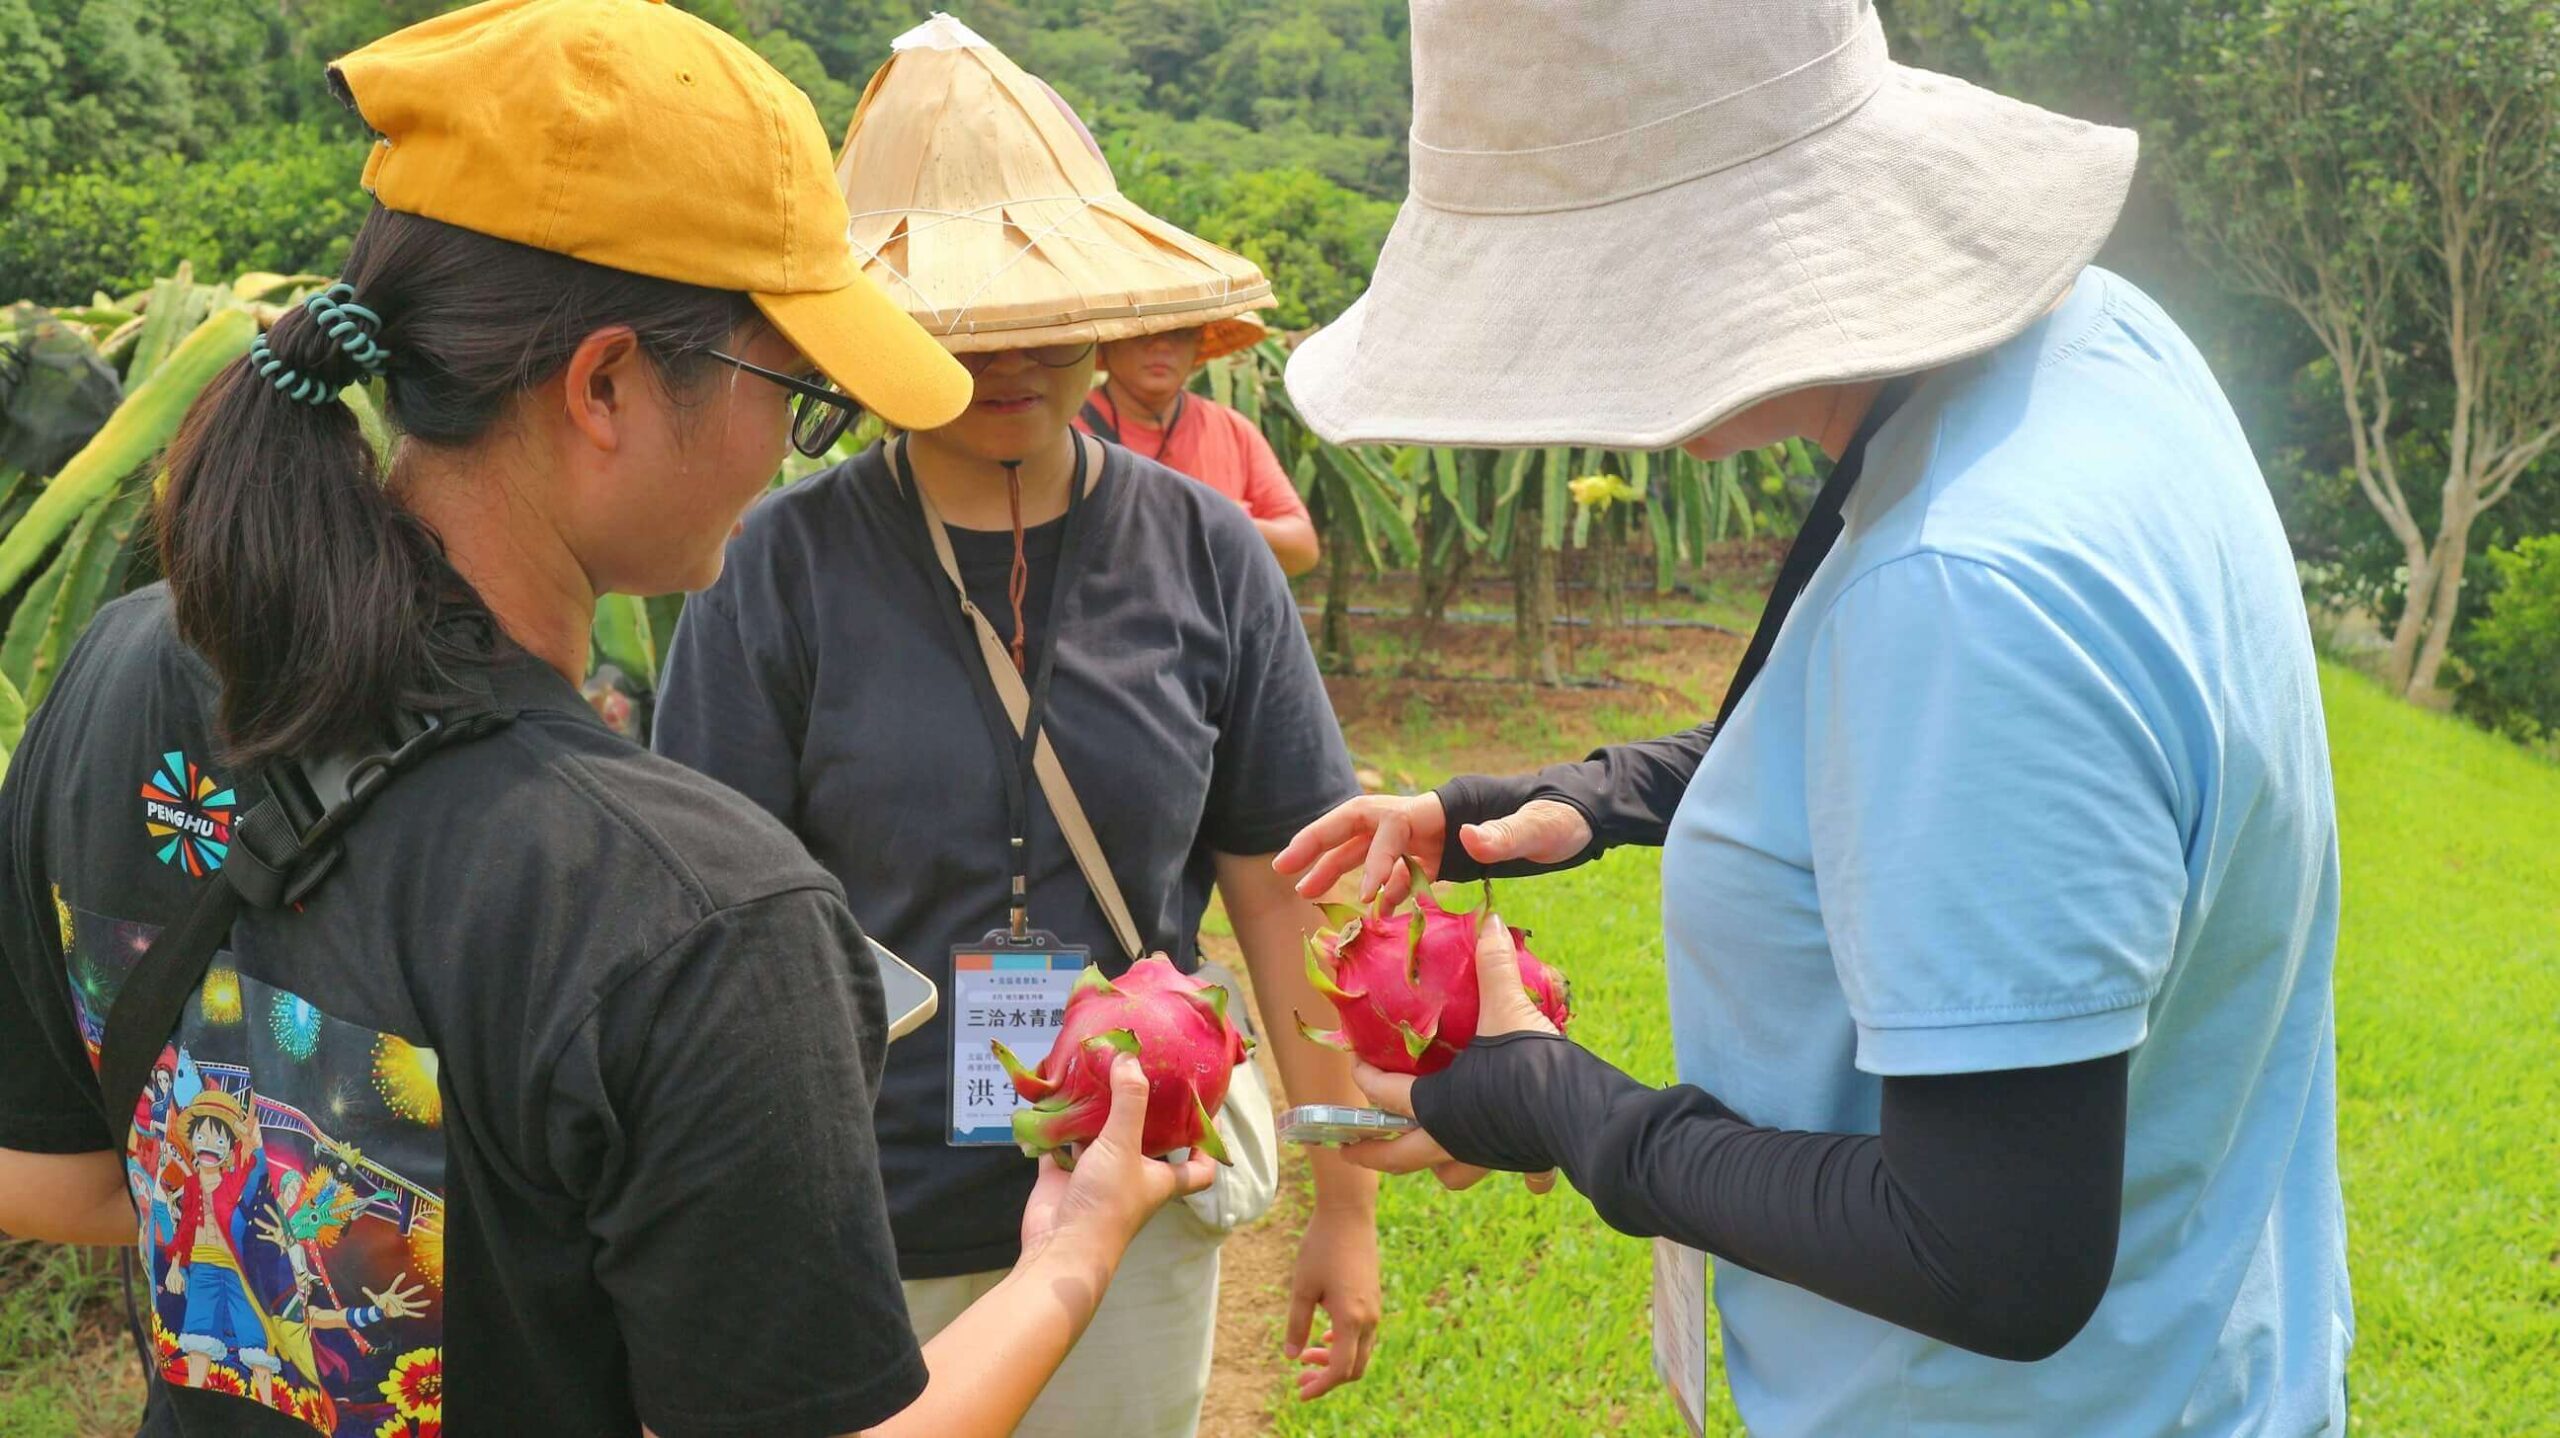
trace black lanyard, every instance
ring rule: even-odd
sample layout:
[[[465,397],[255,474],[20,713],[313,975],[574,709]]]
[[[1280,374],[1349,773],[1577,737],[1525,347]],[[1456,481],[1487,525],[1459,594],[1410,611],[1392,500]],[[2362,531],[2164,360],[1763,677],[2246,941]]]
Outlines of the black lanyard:
[[[977,662],[978,642],[964,605],[974,603],[953,576],[939,574],[939,563],[928,563],[928,584],[939,576],[951,602],[938,607],[1000,756],[1010,751],[1011,764],[1001,764],[1008,819],[1012,931],[1019,937],[1027,927],[1029,800],[1037,747],[1082,533],[1078,518],[1086,489],[1088,455],[1081,438],[1073,440],[1075,455],[1047,623],[1029,657],[1029,700],[1021,734],[1017,735],[983,663]],[[889,450],[893,474],[908,495],[929,555],[933,550],[924,498],[908,458],[906,438],[902,437]]]
[[[1083,416],[1089,428],[1106,440],[1129,447],[1118,422],[1120,407],[1117,401],[1113,401],[1114,415],[1107,418],[1096,403],[1088,399],[1083,408]],[[1187,408],[1188,389],[1177,392],[1177,399],[1170,416],[1159,431],[1159,441],[1155,453],[1144,457],[1162,462]],[[1101,392],[1108,398],[1108,385]]]
[[[1870,443],[1883,426],[1909,398],[1917,382],[1908,377],[1891,380],[1879,392],[1805,518],[1786,555],[1763,612],[1722,701],[1714,728],[1720,733],[1766,662],[1789,611],[1845,528],[1842,511],[1846,498],[1859,480]]]
[[[1187,409],[1188,390],[1178,392],[1176,402],[1169,417],[1159,431],[1158,444],[1154,453],[1147,457],[1159,462],[1163,461]]]

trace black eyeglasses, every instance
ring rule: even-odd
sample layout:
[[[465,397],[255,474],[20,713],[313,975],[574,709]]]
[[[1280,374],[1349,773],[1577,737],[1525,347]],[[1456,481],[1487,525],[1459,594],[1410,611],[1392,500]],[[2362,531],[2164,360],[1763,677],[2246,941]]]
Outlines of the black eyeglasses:
[[[830,386],[799,379],[717,351],[709,351],[707,356],[784,387],[800,396],[795,405],[791,435],[793,446],[807,458],[825,457],[850,426],[866,412],[860,402]]]

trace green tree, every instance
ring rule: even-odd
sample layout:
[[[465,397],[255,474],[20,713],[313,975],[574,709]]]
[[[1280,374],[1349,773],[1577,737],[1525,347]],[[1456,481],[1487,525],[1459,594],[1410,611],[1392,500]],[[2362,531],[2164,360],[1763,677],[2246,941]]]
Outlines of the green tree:
[[[2403,693],[2434,686],[2454,631],[2474,528],[2560,440],[2560,39],[2560,14],[2538,0],[2261,0],[2234,13],[2202,15],[2191,22],[2203,63],[2187,80],[2195,124],[2178,149],[2175,171],[2188,216],[2234,281],[2281,304],[2309,329],[2334,372],[2357,488],[2399,544],[2406,581],[2385,675]],[[2412,494],[2406,414],[2413,367],[2441,368],[2448,388],[2440,417],[2416,448],[2437,460],[2434,502]]]
[[[859,87],[833,78],[814,49],[803,40],[777,28],[747,37],[749,45],[782,75],[808,94],[832,142],[842,140],[859,97]]]
[[[1303,0],[1295,6],[1269,6],[1270,17],[1264,24],[1238,27],[1225,47],[1208,62],[1215,88],[1206,99],[1210,111],[1262,129],[1298,121],[1320,130],[1401,138],[1409,128],[1410,108],[1402,5],[1382,6],[1367,0]]]
[[[2526,540],[2511,550],[2488,550],[2486,556],[2496,580],[2482,617],[2473,624],[2465,652],[2467,672],[2457,691],[2458,706],[2467,714],[2524,742],[2560,740],[2560,533]]]
[[[1202,60],[1222,47],[1230,4],[1195,0],[1117,0],[1103,22],[1128,56],[1131,67],[1143,79],[1145,103],[1171,114],[1196,115],[1203,83]]]
[[[1126,47],[1108,32],[1098,29],[1036,31],[1017,59],[1026,69],[1050,82],[1082,116],[1113,106],[1143,103],[1147,80],[1133,65]]]
[[[0,104],[9,140],[0,150],[0,197],[34,178],[68,167],[130,161],[183,146],[197,134],[196,93],[180,49],[171,45],[159,12],[133,0],[0,0]]]
[[[1397,209],[1393,204],[1360,196],[1311,171],[1293,168],[1248,172],[1205,183],[1163,173],[1123,177],[1123,187],[1133,200],[1201,236],[1253,259],[1273,281],[1274,299],[1265,319],[1284,329],[1301,329],[1330,321],[1362,291]]]
[[[1395,205],[1354,195],[1311,171],[1293,169],[1242,174],[1226,187],[1220,206],[1200,218],[1202,237],[1238,250],[1276,276],[1273,320],[1285,328],[1299,328],[1331,321],[1365,289],[1377,255],[1397,213]]]
[[[371,203],[358,184],[367,147],[342,127],[306,125],[262,126],[194,161],[172,151],[118,168],[93,167],[58,175],[22,190],[10,204],[10,243],[0,250],[0,299],[28,298],[58,304],[84,303],[95,289],[121,293],[142,287],[186,260],[207,276],[261,270],[286,273],[335,271]]]

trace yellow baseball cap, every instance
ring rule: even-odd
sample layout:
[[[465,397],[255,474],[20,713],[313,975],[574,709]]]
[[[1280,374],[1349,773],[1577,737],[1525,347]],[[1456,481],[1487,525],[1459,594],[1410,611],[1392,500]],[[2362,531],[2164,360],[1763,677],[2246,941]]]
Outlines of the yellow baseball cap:
[[[826,134],[808,98],[739,40],[660,0],[489,0],[392,33],[338,60],[331,73],[379,139],[362,182],[382,206],[624,271],[749,295],[772,324],[842,389],[900,428],[929,430],[954,420],[972,399],[970,375],[859,268]]]

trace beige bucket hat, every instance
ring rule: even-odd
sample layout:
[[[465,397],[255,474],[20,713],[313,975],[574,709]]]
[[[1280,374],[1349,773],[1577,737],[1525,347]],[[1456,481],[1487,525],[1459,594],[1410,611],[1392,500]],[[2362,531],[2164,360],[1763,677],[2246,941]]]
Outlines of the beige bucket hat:
[[[894,42],[892,58],[873,75],[855,112],[836,171],[852,217],[849,235],[867,274],[952,352],[977,352],[1081,341],[1107,341],[1186,327],[1202,326],[1204,353],[1216,342],[1238,349],[1261,339],[1259,323],[1229,324],[1271,299],[1270,285],[1254,262],[1188,234],[1126,200],[1091,137],[1057,94],[957,20],[939,13]]]
[[[2068,118],[1891,61],[1870,0],[1669,0],[1603,5],[1580,0],[1414,0],[1411,188],[1366,292],[1338,321],[1299,344],[1287,369],[1287,388],[1313,429],[1332,442],[1669,447],[1773,395],[1811,386],[1917,372],[1984,351],[2019,333],[2068,289],[2114,226],[2136,165],[2136,136]]]

